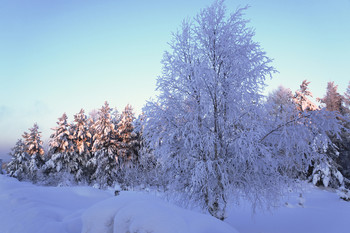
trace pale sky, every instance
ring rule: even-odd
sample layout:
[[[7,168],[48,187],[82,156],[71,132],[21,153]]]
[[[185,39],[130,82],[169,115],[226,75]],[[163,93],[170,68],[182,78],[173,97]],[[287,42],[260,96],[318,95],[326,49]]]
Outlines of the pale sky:
[[[155,96],[155,85],[157,76],[161,74],[161,59],[173,32],[177,29],[184,18],[195,16],[201,9],[211,4],[212,0],[149,0],[113,1],[79,0],[75,1],[65,0],[1,0],[0,5],[0,157],[8,153],[18,138],[36,122],[42,131],[43,141],[47,140],[56,124],[57,118],[66,112],[70,120],[83,107],[87,113],[102,106],[105,100],[121,111],[127,103],[131,104],[138,114],[148,98]],[[246,12],[246,18],[251,20],[249,25],[256,30],[255,41],[259,42],[269,57],[274,59],[273,65],[279,72],[269,81],[266,93],[280,85],[296,90],[304,78],[311,81],[310,88],[316,97],[324,96],[327,82],[333,81],[339,86],[339,90],[342,95],[350,79],[350,0],[263,0],[226,0],[228,11],[232,12],[239,6],[251,5]]]

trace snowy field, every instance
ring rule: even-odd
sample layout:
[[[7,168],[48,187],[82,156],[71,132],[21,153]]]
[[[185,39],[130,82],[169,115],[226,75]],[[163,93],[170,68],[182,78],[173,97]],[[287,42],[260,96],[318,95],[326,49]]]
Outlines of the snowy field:
[[[230,210],[226,221],[222,222],[210,216],[183,209],[168,203],[152,195],[132,192],[122,192],[119,196],[115,197],[112,190],[103,191],[89,187],[42,187],[23,182],[19,182],[15,179],[0,175],[0,233],[7,233],[48,233],[66,233],[82,232],[143,233],[149,232],[160,233],[227,233],[232,232],[249,233],[281,233],[296,232],[341,233],[349,232],[350,203],[340,200],[336,193],[331,190],[318,189],[308,185],[301,199],[298,193],[293,193],[282,207],[274,209],[270,212],[258,212],[252,217],[250,210],[243,204]]]

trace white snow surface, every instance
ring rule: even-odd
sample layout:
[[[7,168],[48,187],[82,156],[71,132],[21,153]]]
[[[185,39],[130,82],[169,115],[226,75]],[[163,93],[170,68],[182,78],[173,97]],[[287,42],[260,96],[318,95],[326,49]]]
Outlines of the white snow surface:
[[[210,216],[183,209],[167,202],[152,194],[133,192],[122,192],[119,196],[115,197],[112,190],[100,190],[90,187],[44,187],[25,182],[20,182],[4,175],[0,175],[0,233],[76,233],[80,232],[87,233],[137,233],[143,233],[147,232],[158,233],[238,233],[307,233],[311,232],[326,233],[332,232],[341,233],[348,233],[350,229],[348,221],[350,214],[350,202],[342,201],[334,190],[317,188],[307,184],[301,198],[300,192],[292,192],[283,205],[268,212],[257,211],[253,216],[247,203],[243,203],[239,206],[229,207],[228,218],[223,222]]]
[[[122,192],[118,197],[114,196],[112,190],[103,191],[89,187],[48,187],[38,186],[25,182],[20,182],[15,179],[0,175],[0,233],[76,233],[80,232],[89,233],[167,233],[238,233],[233,227],[226,223],[207,215],[189,211],[168,203],[153,195],[145,193],[127,192]]]
[[[241,233],[327,233],[350,233],[349,219],[350,215],[350,203],[340,199],[336,191],[330,188],[320,188],[316,187],[311,184],[305,184],[301,197],[299,192],[292,192],[288,198],[285,198],[285,202],[282,206],[274,208],[269,211],[258,211],[253,215],[248,205],[244,203],[240,206],[229,209],[228,217],[225,221],[236,228]]]
[[[226,223],[216,219],[210,216],[183,209],[165,202],[154,196],[140,193],[130,192],[125,192],[116,198],[111,198],[96,204],[83,213],[82,217],[83,227],[82,232],[87,233],[102,232],[125,233],[129,232],[142,233],[152,232],[157,233],[178,233],[182,232],[197,233],[239,233]]]

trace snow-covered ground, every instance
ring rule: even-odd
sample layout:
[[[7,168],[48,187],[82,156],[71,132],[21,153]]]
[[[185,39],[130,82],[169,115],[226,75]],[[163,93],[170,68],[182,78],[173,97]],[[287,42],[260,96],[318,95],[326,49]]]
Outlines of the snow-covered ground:
[[[266,211],[258,211],[253,217],[250,210],[243,205],[230,209],[226,222],[233,226],[241,233],[315,233],[350,233],[350,202],[342,201],[334,190],[314,187],[312,184],[305,184],[304,191],[300,198],[300,193],[292,193],[286,200],[282,207],[272,209],[270,212]]]
[[[15,179],[0,175],[0,233],[76,233],[80,232],[89,233],[149,233],[235,233],[237,232],[233,227],[226,223],[216,219],[210,216],[183,209],[168,203],[153,195],[131,192],[122,192],[119,196],[115,197],[112,191],[103,191],[89,187],[47,187],[37,186],[24,182],[19,182]]]
[[[226,233],[230,232],[273,233],[303,232],[334,233],[350,232],[349,218],[350,214],[350,202],[341,201],[336,193],[331,190],[318,189],[308,185],[301,198],[299,193],[293,193],[282,207],[274,209],[270,212],[258,212],[252,216],[250,209],[244,204],[230,209],[227,220],[222,222],[210,216],[183,209],[168,203],[153,195],[133,192],[123,192],[116,198],[111,190],[104,191],[88,187],[47,187],[37,186],[24,182],[19,182],[15,179],[0,175],[0,233],[48,232],[52,233],[95,232],[137,233],[149,232],[170,233],[174,232],[193,233]]]

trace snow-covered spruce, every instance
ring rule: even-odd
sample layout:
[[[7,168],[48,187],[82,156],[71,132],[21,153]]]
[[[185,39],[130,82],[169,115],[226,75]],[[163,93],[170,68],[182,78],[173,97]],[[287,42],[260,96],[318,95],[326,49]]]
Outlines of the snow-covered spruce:
[[[44,163],[44,154],[43,143],[41,139],[41,133],[37,124],[35,123],[33,127],[29,129],[29,133],[25,132],[23,135],[26,152],[30,157],[30,159],[28,162],[28,175],[27,173],[28,178],[34,182],[36,182],[41,178],[37,176],[39,175],[39,171],[43,165]]]
[[[346,201],[350,201],[350,190],[343,187],[337,190],[338,197],[339,196],[342,200]]]
[[[12,149],[11,153],[10,154],[12,158],[11,162],[6,166],[7,172],[9,176],[17,178],[18,180],[22,180],[26,178],[28,173],[28,165],[30,158],[26,151],[26,148],[24,143],[22,139],[19,139],[16,143],[16,144]]]
[[[28,179],[36,183],[40,178],[40,170],[44,162],[44,152],[41,139],[41,133],[37,124],[35,123],[33,127],[29,129],[29,133],[25,131],[22,137],[24,139],[19,139],[16,144],[12,149],[10,155],[12,156],[12,160],[7,166],[7,172],[10,176],[15,177],[19,180]]]
[[[93,123],[92,127],[94,131],[93,142],[92,150],[93,156],[87,163],[87,168],[93,172],[90,178],[90,182],[96,185],[101,188],[108,186],[112,186],[116,179],[117,167],[117,157],[116,159],[117,151],[117,133],[114,125],[111,120],[111,109],[106,101],[103,107],[99,110],[98,115],[98,119]]]
[[[124,166],[129,167],[138,160],[138,148],[139,150],[137,135],[134,131],[134,127],[133,123],[135,118],[132,107],[129,105],[127,105],[121,115],[118,124],[117,128],[118,136],[118,166]]]
[[[50,137],[49,148],[50,146],[49,153],[50,159],[46,162],[43,168],[44,173],[53,179],[56,180],[61,177],[62,174],[65,173],[71,174],[73,177],[77,173],[79,165],[77,159],[74,158],[74,152],[73,137],[70,131],[71,130],[70,125],[67,121],[67,115],[64,113],[59,119],[58,117],[57,127],[53,128],[53,133]],[[56,175],[55,173],[60,173]]]
[[[335,82],[328,82],[327,86],[327,90],[326,95],[322,98],[317,100],[326,105],[325,106],[327,111],[336,111],[339,113],[343,115],[346,113],[346,109],[343,103],[345,99],[338,91],[338,86],[333,83]]]
[[[91,159],[91,140],[92,136],[89,129],[88,120],[87,116],[85,114],[83,109],[81,109],[80,112],[74,115],[74,123],[71,129],[73,140],[74,151],[73,156],[73,160],[78,164],[78,169],[75,174],[75,178],[78,182],[89,177],[89,172],[86,167],[87,162]]]
[[[300,112],[305,112],[318,110],[320,109],[316,104],[311,101],[309,97],[313,97],[312,93],[309,90],[308,85],[311,83],[306,80],[304,80],[300,86],[300,89],[296,91],[294,96],[293,99],[293,100],[297,107],[297,110]]]
[[[314,185],[319,186],[321,185],[325,187],[339,188],[344,186],[344,177],[336,167],[337,167],[334,163],[334,161],[329,158],[326,158],[320,161],[317,161],[313,168],[312,177],[311,175],[312,180],[311,180]]]
[[[327,111],[332,111],[336,113],[341,121],[344,128],[343,129],[338,137],[331,136],[332,143],[334,144],[335,149],[329,150],[327,151],[327,155],[332,159],[333,171],[334,167],[340,170],[344,176],[345,185],[350,186],[348,179],[350,179],[350,124],[350,120],[349,116],[350,110],[347,104],[349,100],[349,95],[350,91],[349,86],[343,97],[337,90],[338,86],[333,83],[335,82],[328,82],[326,95],[321,99],[319,99]]]
[[[116,127],[117,133],[117,164],[118,168],[117,177],[117,182],[120,183],[123,189],[127,189],[136,185],[140,185],[143,179],[141,177],[144,175],[139,163],[139,151],[140,145],[139,138],[139,134],[135,132],[134,122],[135,118],[133,108],[128,104],[120,115],[117,115],[118,123]]]

